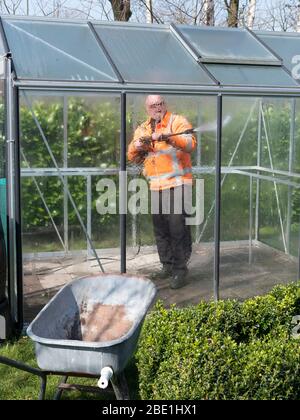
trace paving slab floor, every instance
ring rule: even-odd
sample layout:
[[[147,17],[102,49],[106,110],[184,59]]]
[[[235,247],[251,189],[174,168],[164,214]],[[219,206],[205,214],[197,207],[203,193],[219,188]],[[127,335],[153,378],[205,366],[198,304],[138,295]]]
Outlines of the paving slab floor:
[[[252,246],[251,262],[249,264],[249,248],[245,243],[232,242],[221,245],[219,298],[224,299],[232,298],[242,300],[258,295],[265,294],[276,285],[289,283],[298,279],[298,260],[270,247],[261,244]],[[39,258],[24,260],[24,322],[30,322],[57,291],[65,284],[79,277],[101,273],[98,263],[94,258],[87,259],[83,254],[78,256],[67,256],[43,259]],[[213,276],[214,266],[214,250],[213,245],[201,244],[194,244],[192,257],[189,263],[189,271],[186,285],[182,288],[175,290],[170,289],[168,279],[155,281],[158,290],[157,299],[162,299],[167,307],[174,303],[180,307],[198,303],[202,300],[208,301],[214,298]],[[155,247],[148,246],[137,249],[128,249],[127,258],[127,274],[149,276],[160,269],[159,259]],[[107,249],[99,251],[99,256],[106,273],[120,273],[119,249]]]

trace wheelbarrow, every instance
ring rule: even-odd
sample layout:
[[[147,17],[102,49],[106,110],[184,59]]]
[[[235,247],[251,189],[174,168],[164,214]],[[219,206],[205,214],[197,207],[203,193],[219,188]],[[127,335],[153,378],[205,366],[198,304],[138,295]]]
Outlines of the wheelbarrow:
[[[41,377],[41,383],[39,399],[44,399],[48,375],[59,375],[63,377],[54,398],[59,399],[63,390],[77,389],[91,391],[104,390],[110,382],[116,399],[129,399],[128,387],[124,373],[124,369],[135,350],[144,318],[156,294],[156,288],[150,280],[143,278],[115,274],[117,275],[97,275],[77,279],[63,287],[38,314],[28,327],[27,334],[34,342],[37,362],[39,369],[0,356],[0,362],[29,372]],[[78,376],[99,378],[98,387],[87,387],[76,384],[67,384],[68,376]]]

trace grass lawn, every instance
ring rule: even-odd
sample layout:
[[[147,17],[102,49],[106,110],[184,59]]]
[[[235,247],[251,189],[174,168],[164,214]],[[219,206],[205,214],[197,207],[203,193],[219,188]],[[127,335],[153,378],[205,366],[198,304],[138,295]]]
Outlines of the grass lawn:
[[[40,379],[35,375],[1,364],[0,365],[0,400],[34,400],[38,399],[40,386]],[[38,367],[36,361],[33,342],[27,337],[23,337],[18,340],[4,343],[0,347],[0,355],[9,358],[20,361],[33,367]],[[132,359],[125,370],[125,374],[127,379],[131,399],[139,399],[138,390],[138,375],[134,359]],[[89,393],[81,393],[77,391],[64,391],[61,399],[70,400],[96,399],[105,400],[114,399],[113,395],[106,393],[101,394]],[[47,382],[46,399],[53,399],[57,386],[60,380],[60,376],[49,376]],[[69,378],[68,383],[78,383],[91,386],[97,386],[97,379],[79,378]]]

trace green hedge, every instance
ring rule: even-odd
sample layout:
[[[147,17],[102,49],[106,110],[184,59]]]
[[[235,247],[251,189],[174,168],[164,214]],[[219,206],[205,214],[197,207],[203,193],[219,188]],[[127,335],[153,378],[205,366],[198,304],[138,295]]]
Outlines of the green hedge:
[[[216,303],[200,303],[199,305],[182,309],[177,308],[165,309],[160,301],[156,306],[155,310],[147,317],[142,332],[137,353],[137,363],[139,372],[140,394],[142,399],[260,399],[300,399],[300,342],[290,337],[292,316],[300,313],[300,283],[295,283],[288,286],[278,286],[266,296],[253,298],[242,303],[230,300]]]

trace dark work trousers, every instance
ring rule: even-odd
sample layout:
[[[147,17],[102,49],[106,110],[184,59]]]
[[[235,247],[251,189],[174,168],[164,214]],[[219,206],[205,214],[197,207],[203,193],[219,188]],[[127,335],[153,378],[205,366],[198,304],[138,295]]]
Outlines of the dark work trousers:
[[[152,215],[154,231],[160,262],[171,269],[175,274],[186,271],[188,261],[191,255],[192,249],[192,242],[190,226],[186,224],[186,213],[184,207],[184,201],[183,186],[179,186],[171,189],[160,191],[151,191],[152,203],[151,201],[152,211]],[[180,193],[177,195],[176,191]],[[181,194],[179,190],[181,188]]]

